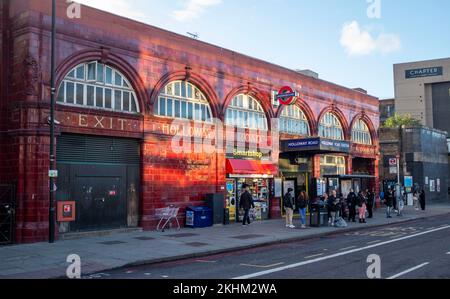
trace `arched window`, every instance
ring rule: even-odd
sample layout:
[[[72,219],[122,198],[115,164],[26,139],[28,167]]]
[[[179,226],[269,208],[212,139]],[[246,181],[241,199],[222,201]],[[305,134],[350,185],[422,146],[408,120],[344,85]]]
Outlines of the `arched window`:
[[[299,107],[295,105],[291,105],[286,107],[283,111],[279,121],[280,132],[297,135],[308,136],[310,135],[310,130],[308,120],[305,114]]]
[[[361,119],[359,119],[354,125],[352,129],[352,141],[355,143],[368,145],[372,145],[372,139],[370,131],[367,124]]]
[[[81,64],[71,70],[61,83],[58,93],[57,102],[65,105],[107,110],[130,113],[139,113],[140,109],[138,104],[136,95],[129,82],[121,73],[113,68],[96,61]]]
[[[344,135],[342,127],[342,125],[339,120],[337,116],[330,112],[324,115],[320,122],[319,131],[319,136],[325,138],[336,140],[344,140]]]
[[[266,116],[262,107],[258,101],[252,97],[244,94],[241,94],[234,97],[229,107],[226,112],[226,124],[243,128],[259,130],[268,130],[268,124]]]
[[[155,113],[157,116],[206,122],[212,122],[212,115],[209,103],[206,97],[199,89],[189,82],[181,81],[175,81],[166,85],[159,95],[158,100],[155,104]]]

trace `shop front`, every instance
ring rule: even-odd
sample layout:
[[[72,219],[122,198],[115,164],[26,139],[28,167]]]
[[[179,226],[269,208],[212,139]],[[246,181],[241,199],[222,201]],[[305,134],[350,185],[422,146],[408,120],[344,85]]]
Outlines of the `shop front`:
[[[339,179],[327,179],[326,176],[339,175],[343,175],[347,174],[347,162],[350,150],[350,143],[346,141],[339,141],[318,137],[314,138],[310,138],[282,141],[282,157],[291,156],[289,169],[293,170],[293,164],[297,163],[300,164],[297,168],[300,179],[304,176],[306,180],[304,191],[307,191],[311,198],[323,196],[323,194],[332,190],[339,191],[341,187]]]
[[[227,191],[226,206],[230,213],[230,222],[239,222],[243,220],[243,212],[239,208],[239,200],[243,190],[242,188],[244,184],[250,186],[250,192],[253,197],[255,205],[255,213],[251,216],[257,221],[268,220],[270,215],[270,201],[272,190],[273,181],[274,177],[278,175],[278,167],[270,162],[266,161],[254,160],[234,159],[230,158],[226,160],[226,168],[227,176],[226,187]]]

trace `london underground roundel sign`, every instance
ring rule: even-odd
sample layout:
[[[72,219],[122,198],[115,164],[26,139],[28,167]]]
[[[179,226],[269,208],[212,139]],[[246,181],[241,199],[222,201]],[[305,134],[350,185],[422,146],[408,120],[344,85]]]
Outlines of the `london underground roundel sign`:
[[[278,93],[277,97],[276,97],[278,101],[279,101],[281,105],[285,105],[287,106],[295,104],[298,98],[298,93],[295,91],[289,86],[283,86]]]

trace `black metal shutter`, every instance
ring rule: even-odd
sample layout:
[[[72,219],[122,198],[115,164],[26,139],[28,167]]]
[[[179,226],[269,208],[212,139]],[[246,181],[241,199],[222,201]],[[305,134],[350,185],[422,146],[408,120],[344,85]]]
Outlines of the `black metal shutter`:
[[[140,164],[140,145],[138,140],[129,139],[123,138],[103,137],[69,134],[62,134],[57,141],[57,163],[88,163],[111,164]]]

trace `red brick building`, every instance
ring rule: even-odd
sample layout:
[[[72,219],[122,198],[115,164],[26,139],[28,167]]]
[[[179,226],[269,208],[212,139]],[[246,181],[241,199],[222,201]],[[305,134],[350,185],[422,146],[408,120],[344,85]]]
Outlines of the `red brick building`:
[[[67,1],[59,0],[57,4],[56,71],[58,91],[57,114],[57,159],[59,174],[56,201],[76,201],[77,221],[73,223],[58,223],[59,233],[121,227],[142,227],[149,230],[156,227],[155,209],[172,204],[182,207],[202,204],[206,194],[222,193],[230,200],[237,197],[236,190],[245,179],[254,182],[255,195],[268,200],[261,205],[267,217],[276,218],[281,216],[280,200],[276,177],[295,184],[297,190],[306,188],[312,196],[322,187],[321,179],[330,175],[331,181],[326,185],[334,188],[347,178],[360,187],[377,187],[379,106],[377,98],[228,50],[121,17],[83,6],[80,19],[67,18]],[[0,143],[0,184],[13,184],[16,188],[15,243],[45,241],[48,234],[49,177],[49,140],[51,1],[27,0],[7,0],[0,3],[1,56]],[[235,136],[236,142],[262,138],[264,142],[255,150],[236,151],[232,155],[220,151],[208,152],[175,153],[172,146],[173,137],[182,131],[197,145],[199,137],[209,138],[206,126],[197,130],[192,124],[173,126],[174,118],[207,123],[214,118],[245,129],[243,134]],[[273,105],[272,93],[286,85],[302,92],[295,106],[288,107]],[[289,141],[310,140],[316,147],[289,147]],[[281,135],[273,134],[271,120],[280,117]],[[275,150],[264,156],[261,151],[281,142],[281,152]]]

